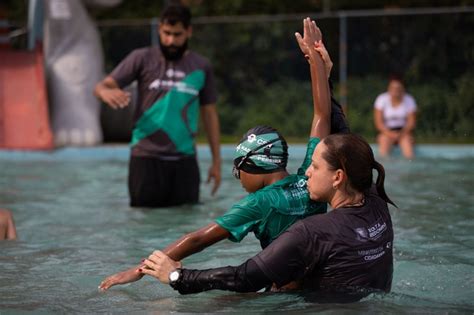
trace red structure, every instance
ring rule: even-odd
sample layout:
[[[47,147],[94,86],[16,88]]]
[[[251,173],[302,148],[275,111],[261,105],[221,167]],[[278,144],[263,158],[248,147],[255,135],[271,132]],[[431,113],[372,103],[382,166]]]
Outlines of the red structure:
[[[43,62],[43,56],[41,47],[37,47],[35,51],[19,51],[13,50],[7,47],[0,47],[0,148],[17,149],[41,150],[46,149],[53,149],[54,145],[49,120],[47,96]]]

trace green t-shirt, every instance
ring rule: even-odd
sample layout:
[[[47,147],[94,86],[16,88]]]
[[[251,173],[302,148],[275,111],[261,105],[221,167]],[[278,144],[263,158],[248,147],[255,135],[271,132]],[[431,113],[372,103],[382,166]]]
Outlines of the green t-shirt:
[[[315,214],[326,213],[327,207],[326,203],[321,203],[310,200],[306,185],[307,179],[305,175],[306,168],[310,165],[312,155],[316,146],[320,142],[319,138],[310,138],[303,163],[296,174],[290,175],[281,180],[248,195],[236,204],[225,214],[215,220],[218,225],[230,232],[230,241],[239,242],[250,232],[254,232],[256,237],[260,240],[263,249],[267,246],[291,225],[302,218]]]

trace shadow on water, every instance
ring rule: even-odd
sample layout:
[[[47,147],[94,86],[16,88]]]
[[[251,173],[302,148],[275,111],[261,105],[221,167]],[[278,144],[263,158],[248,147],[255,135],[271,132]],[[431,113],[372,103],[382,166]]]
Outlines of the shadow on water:
[[[474,147],[420,147],[417,159],[409,162],[397,156],[381,161],[387,170],[386,185],[387,192],[400,208],[390,208],[395,230],[395,269],[391,294],[372,294],[356,303],[322,303],[302,294],[289,293],[271,294],[266,293],[238,294],[226,292],[212,292],[183,296],[149,278],[128,285],[115,287],[104,293],[97,292],[98,283],[106,276],[134,265],[153,250],[162,248],[183,234],[207,224],[246,194],[231,174],[232,146],[224,147],[223,183],[217,197],[211,197],[209,185],[202,184],[200,204],[163,209],[133,209],[129,207],[126,187],[128,148],[66,149],[51,153],[0,152],[0,206],[13,210],[20,239],[12,242],[0,242],[0,313],[63,313],[142,312],[154,314],[183,313],[249,313],[310,314],[314,313],[337,314],[397,313],[464,314],[474,312],[474,198],[472,193],[474,186]],[[224,241],[185,260],[184,264],[193,269],[239,264],[260,250],[258,242],[250,235],[239,244]],[[305,146],[291,144],[289,170],[295,172],[304,154]],[[203,179],[210,162],[210,153],[201,147],[199,154]]]

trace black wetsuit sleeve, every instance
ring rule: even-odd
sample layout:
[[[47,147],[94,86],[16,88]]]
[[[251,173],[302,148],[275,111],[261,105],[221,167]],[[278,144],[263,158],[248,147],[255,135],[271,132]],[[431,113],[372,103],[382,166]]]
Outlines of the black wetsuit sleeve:
[[[181,273],[180,278],[171,286],[181,294],[185,294],[196,293],[215,289],[239,292],[255,292],[272,284],[271,280],[266,276],[251,258],[241,265],[236,267],[230,266],[205,270],[199,270],[181,269]]]

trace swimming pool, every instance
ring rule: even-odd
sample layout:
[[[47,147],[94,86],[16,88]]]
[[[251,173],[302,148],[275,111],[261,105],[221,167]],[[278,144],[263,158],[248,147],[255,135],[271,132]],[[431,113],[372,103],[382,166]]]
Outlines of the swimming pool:
[[[148,277],[131,285],[114,287],[105,293],[98,293],[97,286],[105,276],[136,264],[153,250],[162,248],[183,234],[207,224],[246,194],[231,174],[232,146],[223,146],[223,182],[217,197],[210,197],[210,187],[203,183],[201,191],[202,204],[164,209],[147,210],[129,208],[126,185],[128,150],[127,146],[107,146],[91,148],[66,148],[49,153],[37,152],[0,151],[0,206],[13,210],[19,236],[18,242],[0,242],[0,313],[57,313],[139,312],[154,313],[227,313],[236,312],[305,314],[318,312],[330,314],[403,313],[472,313],[474,309],[474,146],[419,146],[417,159],[410,162],[396,156],[382,161],[387,170],[386,189],[400,209],[391,208],[395,232],[395,269],[391,294],[375,295],[353,304],[315,304],[296,294],[239,294],[216,291],[184,296]],[[259,243],[250,235],[240,245],[225,241],[183,261],[186,267],[204,268],[238,264],[259,251]],[[304,154],[305,146],[290,145],[290,171],[295,172]],[[210,161],[210,153],[204,145],[198,150],[203,179]]]

